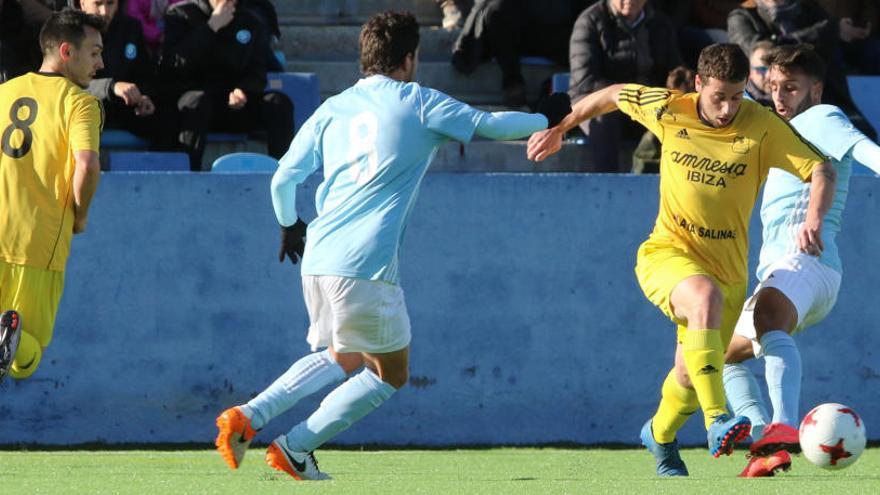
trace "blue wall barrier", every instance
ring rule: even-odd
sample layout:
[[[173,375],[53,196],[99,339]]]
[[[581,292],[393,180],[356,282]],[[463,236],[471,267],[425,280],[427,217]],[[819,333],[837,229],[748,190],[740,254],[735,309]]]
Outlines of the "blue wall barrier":
[[[632,269],[637,248],[652,226],[657,207],[656,177],[577,175],[427,175],[402,253],[403,281],[413,326],[412,382],[381,409],[336,439],[337,444],[377,443],[399,445],[579,443],[636,442],[639,428],[657,406],[660,385],[672,361],[674,328],[640,293]],[[54,340],[34,378],[0,383],[0,442],[54,444],[93,442],[210,442],[215,434],[214,417],[224,408],[250,399],[308,350],[304,340],[307,322],[296,266],[277,264],[278,231],[268,194],[270,175],[154,174],[117,173],[104,175],[86,234],[75,239]],[[864,416],[870,439],[880,439],[880,346],[878,293],[880,238],[876,231],[880,200],[880,178],[855,177],[840,247],[848,269],[837,308],[825,322],[800,336],[805,370],[802,412],[823,401],[848,403]],[[269,441],[316,408],[320,396],[302,402],[269,425],[258,439]],[[679,437],[688,444],[705,442],[701,418],[696,414]]]

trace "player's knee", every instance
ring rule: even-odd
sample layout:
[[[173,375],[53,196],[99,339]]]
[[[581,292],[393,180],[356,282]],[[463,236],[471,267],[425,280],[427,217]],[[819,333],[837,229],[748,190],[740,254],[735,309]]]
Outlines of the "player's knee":
[[[399,389],[406,385],[409,379],[409,372],[408,368],[404,367],[399,369],[385,369],[380,376],[381,379],[396,389]]]
[[[797,323],[797,311],[793,304],[779,290],[772,288],[767,288],[762,290],[757,299],[753,315],[755,327],[758,337],[769,331],[776,330],[784,330],[791,333]]]
[[[723,308],[723,294],[714,284],[708,283],[701,287],[694,302],[693,313],[688,319],[690,321],[696,321],[703,322],[709,326],[715,326],[720,320]]]
[[[18,348],[10,370],[9,375],[15,379],[25,379],[31,376],[36,370],[41,362],[42,354],[42,348],[38,341],[27,332],[22,332]]]

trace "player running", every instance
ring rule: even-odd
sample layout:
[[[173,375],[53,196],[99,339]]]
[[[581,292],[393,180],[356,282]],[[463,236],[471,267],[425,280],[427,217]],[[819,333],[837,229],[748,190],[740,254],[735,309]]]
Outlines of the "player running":
[[[417,66],[419,27],[412,14],[388,12],[375,15],[364,25],[360,37],[360,62],[365,77],[352,87],[325,102],[300,129],[272,181],[272,198],[282,231],[281,262],[286,255],[295,263],[301,255],[303,292],[311,324],[307,339],[313,350],[328,348],[302,358],[249,403],[226,410],[218,418],[217,448],[233,470],[238,467],[251,440],[263,426],[303,398],[331,384],[344,382],[326,396],[316,412],[270,444],[266,457],[267,464],[299,480],[327,478],[318,468],[313,451],[384,403],[408,381],[410,323],[399,281],[399,248],[422,179],[438,147],[450,139],[468,143],[474,134],[493,139],[509,139],[526,136],[557,122],[571,110],[567,95],[552,96],[541,115],[515,112],[486,113],[412,82]],[[318,216],[309,226],[304,247],[305,224],[295,210],[295,187],[323,165],[323,181],[316,194]],[[363,370],[345,380],[363,366]]]
[[[763,239],[757,276],[759,282],[752,296],[746,301],[727,352],[724,379],[728,399],[735,413],[750,417],[752,424],[751,458],[741,477],[772,476],[778,469],[788,469],[792,461],[788,452],[800,452],[797,426],[802,367],[799,351],[791,335],[823,320],[835,305],[841,281],[842,268],[835,239],[840,228],[854,159],[880,173],[880,148],[854,127],[838,107],[821,104],[825,68],[822,59],[807,45],[785,45],[774,50],[767,58],[772,99],[777,113],[784,118],[805,138],[830,158],[837,173],[836,191],[832,208],[825,214],[821,242],[824,248],[818,257],[800,252],[794,235],[805,222],[804,200],[811,195],[811,185],[802,183],[798,178],[780,170],[772,170],[765,185],[761,210]],[[765,375],[773,411],[770,425],[755,377],[742,361],[764,356]]]
[[[680,456],[675,435],[690,415],[702,407],[711,455],[730,454],[735,442],[749,435],[749,419],[744,416],[731,417],[727,410],[722,378],[724,354],[744,299],[747,277],[748,224],[757,193],[770,167],[781,167],[804,181],[814,181],[804,224],[795,234],[799,248],[815,252],[820,250],[822,219],[832,200],[833,169],[815,149],[798,137],[785,121],[753,101],[742,101],[750,64],[738,45],[716,44],[705,48],[700,54],[695,85],[698,92],[689,94],[632,84],[615,84],[584,97],[558,126],[536,134],[529,140],[528,158],[540,160],[559,150],[564,133],[586,119],[619,109],[652,131],[663,144],[660,171],[660,207],[654,230],[639,249],[635,271],[641,287],[648,299],[678,325],[675,364],[663,383],[661,401],[656,414],[644,424],[640,439],[655,457],[659,476],[685,476],[689,473]]]
[[[82,233],[86,228],[89,206],[98,184],[100,171],[98,156],[102,114],[98,100],[84,90],[102,64],[101,19],[78,11],[67,10],[52,14],[39,33],[43,61],[39,72],[26,74],[0,85],[0,234],[0,310],[5,310],[0,317],[0,380],[7,374],[17,379],[28,378],[36,370],[52,337],[55,318],[64,285],[64,273],[73,233]]]

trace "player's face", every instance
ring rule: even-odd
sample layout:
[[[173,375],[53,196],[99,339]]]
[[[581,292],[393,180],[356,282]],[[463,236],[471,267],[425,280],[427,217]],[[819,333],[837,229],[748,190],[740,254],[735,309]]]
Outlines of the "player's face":
[[[777,66],[772,66],[769,73],[768,78],[772,100],[777,114],[786,119],[791,119],[821,101],[822,83],[805,74],[801,71],[783,71]]]
[[[406,81],[410,82],[414,81],[418,65],[418,57],[419,51],[418,46],[412,56],[407,57],[404,62],[404,67],[406,74]]]
[[[103,46],[100,32],[86,25],[86,36],[79,47],[71,43],[63,43],[60,49],[65,71],[65,76],[77,84],[83,87],[87,86],[95,76],[96,72],[103,68],[102,53]]]
[[[118,11],[118,0],[80,0],[81,7],[84,12],[95,15],[102,18],[108,26]]]
[[[739,109],[743,97],[746,81],[736,82],[726,82],[710,77],[704,82],[698,74],[695,79],[695,87],[699,94],[698,109],[702,118],[713,127],[723,127],[729,125],[735,117]]]

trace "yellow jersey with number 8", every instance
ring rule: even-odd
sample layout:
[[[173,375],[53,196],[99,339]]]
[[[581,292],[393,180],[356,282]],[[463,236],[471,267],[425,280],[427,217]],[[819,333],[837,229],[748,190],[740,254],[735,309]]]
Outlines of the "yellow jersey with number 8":
[[[715,128],[704,123],[698,113],[698,93],[683,94],[662,88],[653,88],[633,84],[622,87],[618,104],[619,109],[649,129],[662,143],[660,167],[660,206],[654,230],[645,245],[650,250],[672,247],[684,251],[723,284],[747,282],[748,242],[748,225],[758,193],[771,167],[780,168],[806,181],[810,180],[814,167],[825,160],[823,154],[796,133],[788,123],[770,110],[751,100],[743,100],[733,121],[725,127]]]
[[[63,271],[69,254],[74,220],[73,176],[75,167],[74,151],[98,151],[102,117],[100,102],[73,82],[59,74],[29,73],[0,85],[0,260],[8,263],[32,266],[55,271]]]

